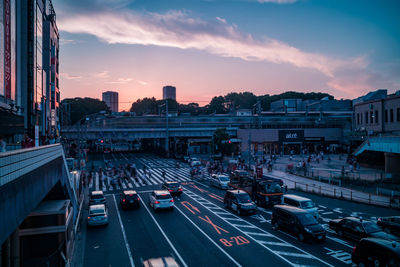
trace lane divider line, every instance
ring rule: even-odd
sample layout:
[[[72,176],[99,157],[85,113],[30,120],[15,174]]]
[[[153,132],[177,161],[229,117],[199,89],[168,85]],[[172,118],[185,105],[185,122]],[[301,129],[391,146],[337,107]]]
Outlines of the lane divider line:
[[[250,238],[261,246],[263,247],[283,260],[292,266],[297,266],[298,264],[292,262],[288,259],[279,254],[280,251],[276,251],[270,248],[254,237],[248,234],[244,231],[238,227],[234,225],[227,220],[223,217],[217,214],[213,211],[209,209],[208,210],[213,213],[227,223]],[[334,266],[317,257],[293,245],[290,246],[305,255],[304,258],[308,258],[316,260],[328,266],[332,267]],[[197,201],[199,200],[203,201],[207,201],[207,202],[216,206],[215,204],[207,200],[186,188],[185,192],[184,193],[191,198]],[[262,232],[270,234],[268,232],[246,221],[245,221],[247,225],[250,225]],[[274,238],[284,243],[288,243],[287,242],[274,235],[273,236]],[[199,204],[206,208],[207,209],[206,207],[199,202]],[[236,217],[239,218],[241,217]]]
[[[132,267],[136,266],[134,264],[133,258],[132,256],[130,247],[128,242],[127,239],[125,231],[121,218],[116,201],[115,196],[114,194],[113,197],[114,202],[118,217],[122,232],[125,244],[128,254],[128,255],[130,262],[131,267]]]
[[[182,211],[176,206],[175,207],[188,221],[192,223],[192,225],[202,233],[208,239],[222,252],[237,266],[241,266],[236,260],[223,249],[210,237],[197,225]]]
[[[146,205],[141,197],[140,196],[140,200],[147,211],[162,234],[173,250],[174,252],[177,256],[183,265],[184,267],[188,267],[188,266],[183,259],[175,247],[167,236],[166,234],[158,223],[157,221],[152,214]]]

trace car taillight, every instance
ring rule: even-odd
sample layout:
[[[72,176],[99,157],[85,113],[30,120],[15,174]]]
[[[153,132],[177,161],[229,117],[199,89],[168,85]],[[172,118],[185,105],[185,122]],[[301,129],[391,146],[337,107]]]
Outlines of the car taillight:
[[[92,217],[88,216],[88,220],[89,219]]]
[[[353,247],[352,252],[353,253],[355,253],[356,249],[356,247]]]
[[[178,191],[182,191],[184,189],[180,188],[179,187]]]
[[[173,198],[172,200],[171,198],[170,202],[174,202]]]
[[[155,201],[154,204],[160,204],[160,202],[159,201]]]
[[[174,191],[170,189],[167,191],[171,192]]]
[[[140,198],[138,196],[137,200],[140,201]]]
[[[124,199],[121,201],[125,202],[127,200]]]

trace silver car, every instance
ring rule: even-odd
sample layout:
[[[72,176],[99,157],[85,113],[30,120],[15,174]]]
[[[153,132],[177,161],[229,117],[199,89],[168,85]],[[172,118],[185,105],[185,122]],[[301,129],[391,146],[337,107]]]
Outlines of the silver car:
[[[229,177],[225,175],[221,175],[213,174],[210,178],[210,184],[219,188],[224,189],[228,189],[228,185],[230,181]]]
[[[93,205],[89,206],[89,211],[88,218],[87,222],[88,226],[94,226],[103,225],[107,225],[109,221],[108,216],[108,212],[106,206],[103,204],[99,204],[97,205]]]
[[[154,190],[150,195],[150,205],[154,210],[163,209],[173,209],[174,207],[174,200],[171,195],[169,191],[165,190]]]

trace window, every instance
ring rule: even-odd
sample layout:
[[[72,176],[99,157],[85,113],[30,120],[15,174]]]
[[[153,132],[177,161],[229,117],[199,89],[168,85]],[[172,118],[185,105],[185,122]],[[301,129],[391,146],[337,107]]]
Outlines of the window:
[[[388,110],[385,109],[385,123],[389,122],[388,121]]]
[[[393,122],[393,109],[390,109],[390,122]]]
[[[361,114],[357,113],[357,125],[361,124],[360,123],[360,115]]]
[[[375,123],[379,123],[379,114],[378,110],[375,110]]]
[[[397,108],[396,112],[397,122],[400,122],[400,108]]]
[[[372,124],[374,121],[374,116],[373,111],[370,111],[370,123]]]
[[[368,112],[369,111],[365,112],[365,124],[368,124]]]

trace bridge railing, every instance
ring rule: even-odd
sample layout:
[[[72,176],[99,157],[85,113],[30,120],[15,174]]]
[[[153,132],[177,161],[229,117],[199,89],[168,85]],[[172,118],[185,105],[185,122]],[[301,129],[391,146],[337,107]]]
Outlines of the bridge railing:
[[[4,152],[0,153],[0,186],[2,186],[44,165],[60,157],[64,158],[65,165],[67,173],[69,173],[65,160],[63,149],[60,144],[54,144],[45,146],[22,149],[12,151],[8,152]]]

